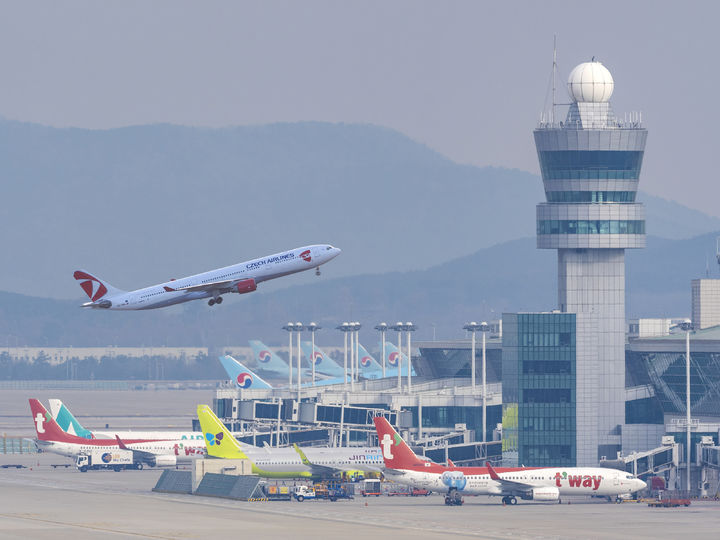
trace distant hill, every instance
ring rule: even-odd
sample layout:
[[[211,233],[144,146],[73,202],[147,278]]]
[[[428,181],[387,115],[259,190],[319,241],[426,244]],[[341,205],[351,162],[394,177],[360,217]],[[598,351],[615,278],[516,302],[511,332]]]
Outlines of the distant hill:
[[[270,292],[263,289],[249,295],[228,297],[223,305],[210,308],[205,302],[194,302],[167,309],[142,312],[114,312],[81,310],[78,301],[48,300],[0,292],[0,345],[95,346],[117,345],[134,346],[218,346],[244,344],[247,339],[259,338],[271,344],[285,344],[287,335],[279,327],[287,321],[317,322],[325,328],[318,334],[318,342],[336,344],[342,340],[333,327],[344,320],[357,320],[366,325],[361,332],[362,341],[371,345],[378,340],[372,326],[381,321],[411,320],[420,326],[415,339],[432,339],[434,326],[438,338],[460,338],[463,334],[461,327],[466,321],[498,318],[503,311],[551,310],[557,306],[556,257],[554,250],[536,250],[534,237],[503,243],[422,271],[370,274],[334,279],[323,277],[308,284]],[[645,250],[627,250],[627,310],[629,316],[687,316],[690,311],[690,279],[704,276],[707,259],[711,276],[718,277],[718,271],[713,258],[717,232],[685,240],[669,240],[650,237]]]
[[[494,245],[535,234],[535,204],[544,199],[540,178],[524,171],[462,166],[392,130],[368,125],[306,123],[209,129],[166,125],[141,126],[109,130],[58,129],[0,119],[0,240],[5,255],[0,270],[0,284],[4,289],[34,296],[81,299],[81,292],[70,275],[79,267],[95,272],[118,287],[131,289],[309,243],[331,242],[345,252],[323,270],[327,278],[362,274],[425,269]],[[660,199],[643,195],[648,207],[648,230],[655,235],[668,238],[684,238],[720,228],[720,220]],[[316,283],[310,273],[265,286],[265,291],[293,285]]]

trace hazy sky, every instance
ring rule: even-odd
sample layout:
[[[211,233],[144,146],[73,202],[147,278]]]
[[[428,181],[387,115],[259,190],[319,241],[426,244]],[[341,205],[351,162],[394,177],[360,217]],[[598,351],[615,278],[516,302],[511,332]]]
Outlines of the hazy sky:
[[[573,66],[594,56],[610,68],[616,84],[612,102],[617,113],[639,109],[650,132],[641,181],[642,189],[720,217],[717,165],[720,102],[714,94],[720,88],[718,2],[654,2],[446,1],[325,1],[189,2],[175,1],[0,2],[0,116],[51,125],[102,128],[161,122],[203,126],[219,126],[307,120],[369,123],[392,127],[462,163],[500,166],[539,171],[531,133],[544,106],[551,71],[553,34],[558,34],[559,98],[566,102],[565,81]]]

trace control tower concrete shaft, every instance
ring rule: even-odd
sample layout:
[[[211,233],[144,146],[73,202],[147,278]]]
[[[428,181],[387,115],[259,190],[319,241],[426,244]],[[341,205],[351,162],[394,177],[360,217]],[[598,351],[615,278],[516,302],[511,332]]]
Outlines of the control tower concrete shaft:
[[[547,202],[537,205],[537,248],[556,249],[558,254],[558,302],[560,311],[577,313],[576,358],[576,407],[577,465],[596,464],[600,457],[614,458],[621,447],[625,410],[625,248],[645,248],[645,218],[643,205],[635,202],[647,133],[636,115],[621,121],[613,114],[609,101],[615,85],[610,73],[599,61],[579,64],[569,75],[568,88],[572,100],[565,122],[541,122],[534,134]]]

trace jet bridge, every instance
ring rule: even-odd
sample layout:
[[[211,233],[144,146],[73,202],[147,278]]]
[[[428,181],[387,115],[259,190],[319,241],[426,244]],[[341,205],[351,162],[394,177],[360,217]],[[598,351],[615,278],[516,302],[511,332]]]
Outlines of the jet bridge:
[[[668,487],[677,485],[677,473],[680,460],[680,446],[672,436],[662,438],[662,446],[642,452],[634,452],[626,456],[619,456],[614,460],[606,460],[601,462],[601,466],[616,468],[621,468],[641,478],[646,478],[659,475],[666,476]]]

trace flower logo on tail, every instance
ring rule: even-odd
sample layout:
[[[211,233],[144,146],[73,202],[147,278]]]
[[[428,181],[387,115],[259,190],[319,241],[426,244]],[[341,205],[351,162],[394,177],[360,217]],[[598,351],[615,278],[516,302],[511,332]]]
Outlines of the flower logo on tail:
[[[209,446],[218,445],[218,447],[221,443],[223,438],[223,433],[221,432],[216,434],[208,433],[205,434],[206,439]]]

